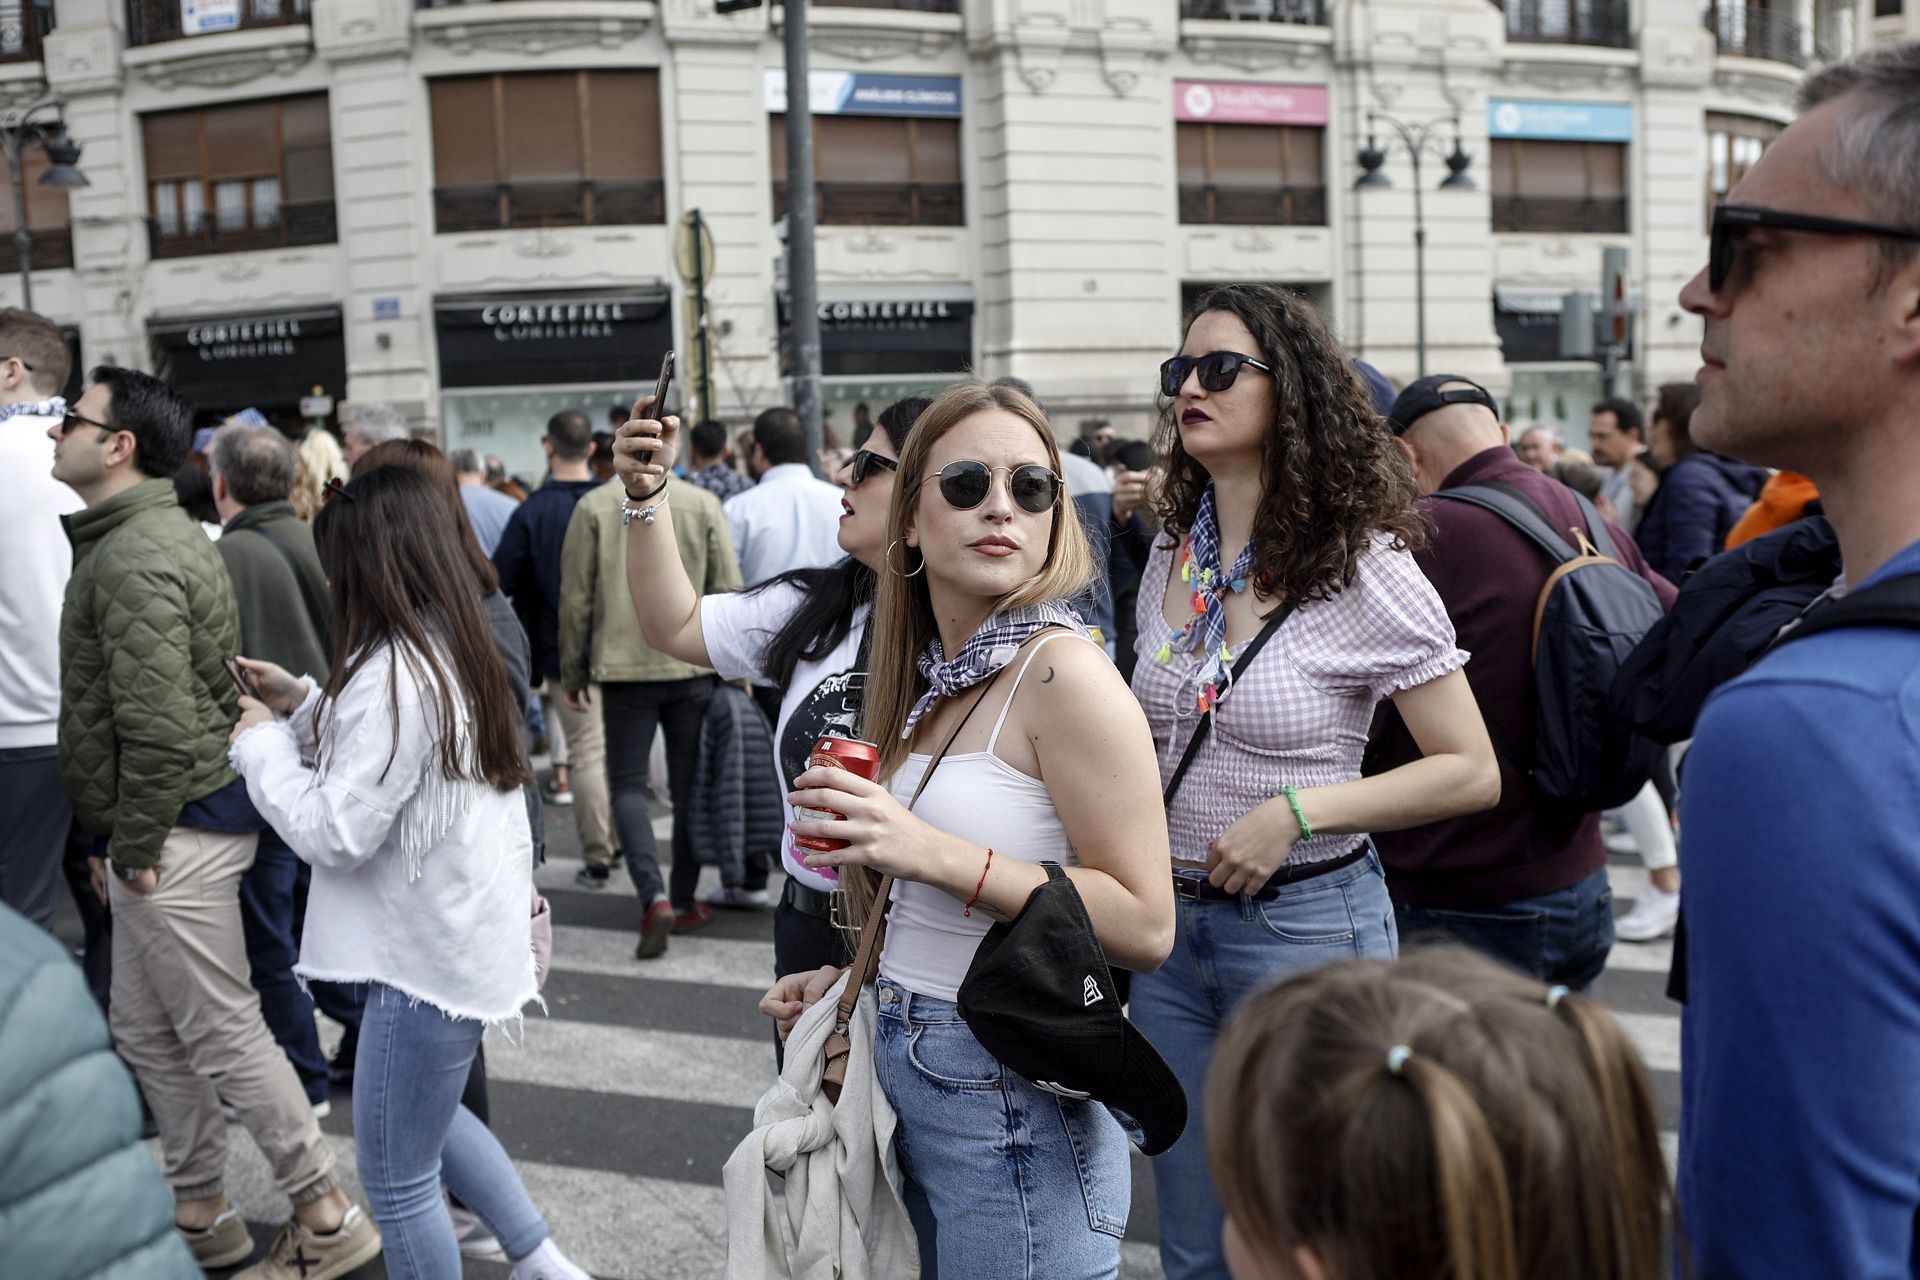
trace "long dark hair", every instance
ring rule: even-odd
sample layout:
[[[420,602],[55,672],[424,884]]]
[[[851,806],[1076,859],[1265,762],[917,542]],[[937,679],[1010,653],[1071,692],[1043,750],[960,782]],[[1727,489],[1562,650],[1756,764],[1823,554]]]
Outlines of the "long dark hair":
[[[410,438],[384,442],[375,446],[359,458],[351,470],[356,478],[378,468],[397,467],[411,472],[428,481],[449,513],[456,530],[453,535],[472,572],[482,600],[500,590],[497,570],[480,545],[459,492],[459,484],[447,455],[428,441]]]
[[[511,688],[445,503],[430,480],[403,466],[384,466],[362,471],[320,510],[313,527],[317,552],[329,583],[332,652],[348,656],[335,667],[323,689],[320,721],[324,724],[339,693],[384,646],[395,650],[388,691],[397,724],[387,766],[398,746],[398,661],[405,660],[431,695],[442,772],[449,778],[484,782],[504,792],[533,780],[522,753]],[[464,745],[457,730],[463,698],[472,714],[472,739]]]
[[[1211,311],[1229,312],[1245,324],[1273,371],[1276,411],[1262,449],[1262,494],[1252,530],[1255,583],[1262,594],[1299,601],[1329,598],[1353,579],[1358,559],[1376,534],[1388,536],[1396,550],[1425,544],[1425,531],[1415,507],[1418,494],[1409,464],[1390,436],[1347,356],[1310,302],[1276,285],[1239,284],[1217,287],[1201,297],[1186,324]],[[1184,450],[1170,399],[1163,405],[1154,445],[1168,460],[1167,476],[1155,508],[1175,542],[1189,531],[1210,477],[1204,468]]]
[[[760,591],[777,584],[790,584],[800,589],[801,603],[767,645],[767,671],[777,687],[786,687],[799,661],[821,662],[846,639],[857,608],[874,602],[876,579],[875,572],[850,555],[830,566],[797,569],[778,576],[752,590]],[[897,455],[903,449],[913,425],[932,401],[923,397],[906,397],[883,409],[876,423],[885,432]]]

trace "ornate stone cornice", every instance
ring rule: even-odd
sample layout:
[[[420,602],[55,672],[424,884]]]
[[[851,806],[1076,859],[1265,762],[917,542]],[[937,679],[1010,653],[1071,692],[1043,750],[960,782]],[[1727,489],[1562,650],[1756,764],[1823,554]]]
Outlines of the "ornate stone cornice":
[[[1286,23],[1231,22],[1222,20],[1186,19],[1179,23],[1181,45],[1194,63],[1228,66],[1250,73],[1284,70],[1297,71],[1326,63],[1331,55],[1332,39],[1328,28]]]
[[[540,54],[569,48],[598,47],[614,50],[643,34],[658,16],[652,0],[516,0],[512,2],[417,10],[413,23],[422,38],[460,55],[477,51]]]
[[[311,29],[302,24],[181,39],[127,50],[122,59],[129,73],[140,76],[161,90],[179,87],[224,88],[269,76],[283,76],[298,69],[314,57]]]
[[[809,48],[853,62],[895,61],[909,57],[932,59],[959,42],[963,22],[958,14],[930,13],[886,9],[815,7],[809,11]],[[780,11],[776,11],[773,28],[780,29]]]

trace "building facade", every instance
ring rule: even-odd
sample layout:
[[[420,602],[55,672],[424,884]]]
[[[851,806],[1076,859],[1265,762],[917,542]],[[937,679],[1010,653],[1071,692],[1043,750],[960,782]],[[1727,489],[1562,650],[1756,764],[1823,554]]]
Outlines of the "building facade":
[[[819,0],[809,9],[821,318],[829,426],[842,434],[893,398],[973,370],[1031,381],[1063,425],[1096,414],[1137,435],[1151,423],[1155,366],[1177,346],[1183,306],[1216,281],[1272,280],[1312,296],[1353,349],[1398,379],[1419,371],[1424,291],[1425,367],[1475,375],[1508,397],[1514,422],[1559,421],[1582,433],[1599,366],[1560,358],[1560,295],[1598,288],[1603,250],[1625,248],[1634,305],[1621,384],[1639,392],[1693,370],[1699,330],[1673,299],[1705,255],[1707,208],[1786,120],[1805,67],[1865,40],[1917,33],[1914,0],[1141,0]],[[251,405],[284,418],[327,408],[310,399],[391,401],[443,438],[534,468],[540,424],[560,407],[603,413],[649,386],[666,347],[679,347],[688,410],[736,420],[787,398],[783,380],[785,144],[780,7],[721,14],[701,0],[0,0],[0,100],[11,112],[55,94],[91,185],[67,194],[37,185],[45,154],[24,154],[35,306],[75,330],[85,361],[161,369],[211,415]],[[1418,179],[1398,123],[1431,130]],[[0,263],[0,298],[18,302],[17,255]],[[1472,184],[1442,183],[1457,144]],[[1387,184],[1357,186],[1369,146]],[[1416,270],[1415,205],[1425,231],[1424,270]]]

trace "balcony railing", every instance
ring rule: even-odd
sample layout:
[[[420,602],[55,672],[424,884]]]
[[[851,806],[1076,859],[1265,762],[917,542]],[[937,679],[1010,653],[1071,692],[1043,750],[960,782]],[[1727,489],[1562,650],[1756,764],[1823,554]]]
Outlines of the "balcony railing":
[[[127,0],[129,44],[136,46],[154,44],[209,32],[203,31],[188,32],[184,26],[181,0]],[[232,29],[246,29],[304,24],[311,22],[311,0],[238,0],[238,21]]]
[[[1179,190],[1179,221],[1186,225],[1302,225],[1325,226],[1325,187],[1242,187],[1211,185],[1182,185]]]
[[[1534,197],[1497,195],[1492,198],[1492,227],[1497,232],[1603,233],[1625,233],[1628,229],[1628,202],[1626,198]]]
[[[1633,47],[1627,0],[1504,0],[1508,41],[1527,43],[1554,43],[1623,48]]]
[[[1244,20],[1320,26],[1327,25],[1325,0],[1181,0],[1181,16],[1185,19]]]
[[[443,233],[526,228],[607,225],[657,224],[665,222],[664,182],[657,180],[611,181],[568,180],[541,182],[532,181],[468,186],[439,187],[434,190],[436,230]]]
[[[1721,53],[1782,62],[1801,69],[1808,66],[1811,53],[1807,27],[1795,18],[1762,6],[1716,3],[1706,16],[1707,26],[1714,32]]]
[[[964,226],[964,185],[957,183],[882,183],[816,182],[816,221],[820,225]],[[774,212],[776,219],[786,214],[786,182],[773,183]]]
[[[42,60],[42,38],[54,27],[54,16],[52,8],[22,0],[10,20],[0,19],[0,63],[35,62]]]
[[[30,230],[32,268],[36,270],[70,268],[73,264],[72,241],[70,226]],[[13,232],[0,233],[0,275],[16,273],[20,265]]]
[[[267,226],[222,227],[213,214],[203,214],[192,228],[163,228],[157,219],[148,218],[150,256],[156,259],[333,243],[337,241],[336,205],[332,200],[280,204],[275,222]]]

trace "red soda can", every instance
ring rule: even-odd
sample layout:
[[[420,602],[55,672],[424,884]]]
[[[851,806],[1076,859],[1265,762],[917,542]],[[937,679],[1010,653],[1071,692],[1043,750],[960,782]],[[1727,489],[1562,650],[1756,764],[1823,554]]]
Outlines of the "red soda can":
[[[823,767],[843,768],[870,782],[876,778],[879,764],[879,753],[876,745],[868,742],[828,735],[818,742],[808,757],[808,768]],[[848,841],[821,837],[795,835],[794,840],[798,847],[820,852],[835,851],[847,847]],[[826,821],[843,819],[845,815],[830,810],[796,808],[795,821]]]

